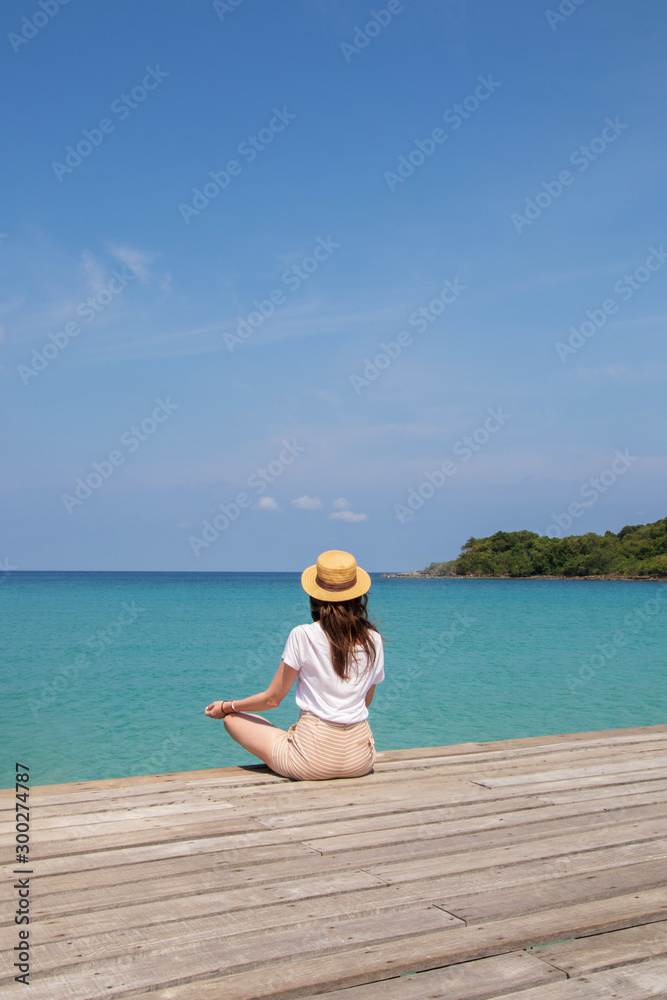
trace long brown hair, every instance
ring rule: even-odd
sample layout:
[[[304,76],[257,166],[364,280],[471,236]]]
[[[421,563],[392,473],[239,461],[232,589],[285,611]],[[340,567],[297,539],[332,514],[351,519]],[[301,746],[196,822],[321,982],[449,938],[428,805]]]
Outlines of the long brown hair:
[[[369,668],[373,665],[375,658],[375,648],[371,634],[379,631],[367,617],[367,606],[368,596],[366,594],[350,600],[326,602],[310,597],[311,616],[315,622],[319,622],[329,640],[334,671],[342,680],[349,679],[352,660],[358,666],[358,651],[355,647],[361,647],[366,654]]]

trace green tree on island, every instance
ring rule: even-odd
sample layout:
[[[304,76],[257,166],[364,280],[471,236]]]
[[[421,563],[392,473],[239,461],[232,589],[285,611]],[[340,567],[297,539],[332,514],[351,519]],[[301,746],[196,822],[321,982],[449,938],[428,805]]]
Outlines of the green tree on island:
[[[593,576],[667,577],[667,517],[649,524],[623,527],[617,534],[607,530],[603,536],[592,532],[560,538],[553,538],[525,530],[514,532],[499,531],[487,538],[469,538],[464,544],[458,557],[447,562],[433,562],[423,571],[425,575],[446,577],[465,576],[496,576],[509,577],[550,576],[580,577]]]

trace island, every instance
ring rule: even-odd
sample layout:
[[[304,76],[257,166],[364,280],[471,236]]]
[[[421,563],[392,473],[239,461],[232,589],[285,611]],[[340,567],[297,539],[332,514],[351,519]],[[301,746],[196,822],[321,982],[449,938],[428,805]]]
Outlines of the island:
[[[425,569],[409,573],[384,573],[385,577],[468,578],[517,578],[657,580],[667,578],[667,517],[649,524],[625,526],[616,534],[608,530],[603,536],[593,532],[556,538],[525,530],[512,532],[499,531],[486,538],[469,538],[464,544],[458,557],[444,562],[433,562]]]

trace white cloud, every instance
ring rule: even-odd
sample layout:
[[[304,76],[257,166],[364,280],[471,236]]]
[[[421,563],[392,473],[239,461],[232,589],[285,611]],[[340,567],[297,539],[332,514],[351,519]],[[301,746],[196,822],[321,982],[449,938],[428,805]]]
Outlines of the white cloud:
[[[275,499],[271,497],[266,496],[261,498],[256,506],[257,509],[271,510],[276,511],[280,509]]]
[[[110,248],[113,255],[124,264],[142,281],[146,281],[150,278],[147,266],[153,258],[151,254],[126,246],[116,246]]]
[[[359,522],[368,520],[367,514],[363,513],[354,513],[349,510],[341,510],[329,514],[329,519],[335,519],[347,522]]]
[[[315,510],[319,509],[323,506],[322,501],[318,498],[312,497],[305,495],[291,501],[292,505],[299,509],[310,510]]]
[[[343,508],[349,508],[350,504],[347,499],[343,498],[338,498],[333,501],[333,506],[340,509]]]

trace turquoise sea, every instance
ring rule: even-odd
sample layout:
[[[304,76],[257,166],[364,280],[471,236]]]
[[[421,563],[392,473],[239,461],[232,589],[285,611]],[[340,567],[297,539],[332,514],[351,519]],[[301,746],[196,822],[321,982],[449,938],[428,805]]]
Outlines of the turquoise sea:
[[[6,572],[0,583],[0,626],[2,630],[2,788],[13,782],[15,760],[29,765],[33,784],[170,772],[258,762],[229,739],[220,723],[203,715],[210,700],[245,696],[264,689],[278,666],[289,629],[311,618],[298,573]],[[369,718],[379,750],[664,723],[667,698],[667,583],[565,580],[394,579],[374,575],[368,610],[385,637],[386,680],[378,686]],[[267,718],[286,729],[297,717],[293,691]]]

